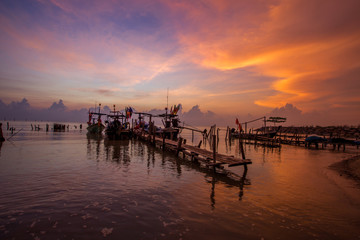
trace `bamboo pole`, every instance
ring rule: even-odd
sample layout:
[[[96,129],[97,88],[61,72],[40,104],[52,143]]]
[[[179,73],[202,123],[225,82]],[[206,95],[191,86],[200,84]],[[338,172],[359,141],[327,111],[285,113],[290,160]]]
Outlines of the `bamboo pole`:
[[[216,163],[216,135],[213,135],[213,146],[212,144],[213,150],[213,163]]]
[[[243,135],[239,134],[239,145],[242,156],[242,159],[246,160],[245,159],[245,155],[243,146],[242,141],[242,136]]]
[[[0,123],[0,142],[6,141],[5,140],[5,138],[3,136],[2,127],[2,123]]]
[[[181,151],[181,147],[183,140],[182,136],[181,138],[180,136],[177,144],[177,151],[176,155],[178,156],[179,152]]]

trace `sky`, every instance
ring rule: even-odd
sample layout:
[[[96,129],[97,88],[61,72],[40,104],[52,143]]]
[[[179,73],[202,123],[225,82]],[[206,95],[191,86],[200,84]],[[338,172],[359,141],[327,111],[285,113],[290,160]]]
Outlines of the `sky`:
[[[320,124],[360,124],[360,0],[209,0],[205,1],[169,0],[100,1],[94,0],[41,0],[23,1],[1,0],[0,5],[0,94],[1,104],[7,107],[26,102],[33,109],[47,109],[55,103],[65,103],[67,111],[86,109],[100,102],[104,106],[131,106],[141,111],[165,108],[168,100],[169,105],[181,103],[183,113],[200,113],[205,118],[213,116],[237,116],[244,119],[270,114],[292,115],[306,121],[312,119]]]

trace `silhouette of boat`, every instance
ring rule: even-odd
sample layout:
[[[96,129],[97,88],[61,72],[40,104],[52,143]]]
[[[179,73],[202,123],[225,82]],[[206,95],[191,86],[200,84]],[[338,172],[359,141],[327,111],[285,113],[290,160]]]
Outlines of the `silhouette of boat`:
[[[105,129],[105,125],[102,122],[101,117],[105,115],[107,115],[100,112],[100,110],[101,104],[99,104],[99,108],[98,112],[91,112],[89,109],[89,119],[87,123],[88,125],[87,129],[89,134],[101,134],[104,129]]]
[[[108,137],[112,139],[130,139],[132,135],[132,132],[130,128],[130,123],[126,121],[128,117],[131,117],[132,112],[132,108],[126,108],[126,115],[125,115],[119,111],[115,111],[115,104],[114,106],[114,110],[109,112],[111,113],[107,115],[106,126],[105,132]]]
[[[264,128],[260,128],[255,130],[256,131],[255,135],[254,133],[252,134],[248,133],[248,134],[237,131],[233,127],[231,130],[231,137],[238,138],[240,134],[241,133],[243,137],[247,138],[256,137],[274,138],[280,130],[281,128],[281,126],[278,126],[276,130],[268,131],[269,132],[264,132]]]

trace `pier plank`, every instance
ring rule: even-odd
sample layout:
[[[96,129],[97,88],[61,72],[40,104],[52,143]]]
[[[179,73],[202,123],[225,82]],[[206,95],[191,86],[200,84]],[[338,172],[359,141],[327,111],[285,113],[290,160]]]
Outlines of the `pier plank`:
[[[149,134],[137,131],[133,133],[138,136],[138,137],[147,141],[154,138],[155,143],[162,146],[164,142],[164,147],[169,150],[176,152],[181,152],[184,154],[201,161],[206,162],[207,166],[212,166],[217,167],[221,165],[228,164],[229,167],[252,164],[252,161],[249,159],[244,159],[236,158],[233,156],[229,156],[224,154],[218,153],[214,154],[214,153],[208,150],[199,148],[188,144],[183,144],[179,145],[178,141],[168,139],[164,139],[157,136],[151,138]],[[212,162],[215,156],[216,162]]]

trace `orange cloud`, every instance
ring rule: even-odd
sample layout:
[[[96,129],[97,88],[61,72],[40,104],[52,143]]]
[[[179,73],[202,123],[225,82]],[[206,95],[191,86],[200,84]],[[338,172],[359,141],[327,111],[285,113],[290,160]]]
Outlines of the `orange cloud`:
[[[242,15],[240,10],[238,15],[233,15],[230,23],[224,13],[241,9],[243,3],[239,2],[231,5],[218,7],[210,4],[205,8],[192,10],[189,6],[187,9],[192,28],[200,31],[186,31],[179,34],[180,42],[186,46],[193,61],[206,67],[227,70],[253,66],[254,70],[275,79],[270,87],[277,94],[268,96],[259,96],[255,103],[266,107],[278,107],[288,102],[293,103],[305,110],[310,110],[320,106],[311,102],[324,97],[324,101],[335,101],[329,96],[339,89],[343,91],[342,97],[347,99],[347,87],[340,83],[357,86],[356,82],[340,81],[338,85],[328,84],[331,79],[342,76],[351,71],[360,67],[357,60],[360,48],[360,32],[357,27],[360,22],[360,18],[354,9],[359,9],[359,1],[348,1],[346,5],[335,1],[319,1],[308,3],[301,1],[280,1],[268,6],[267,11],[252,12],[254,16]],[[243,21],[252,26],[244,26]],[[214,15],[209,14],[214,11]]]

